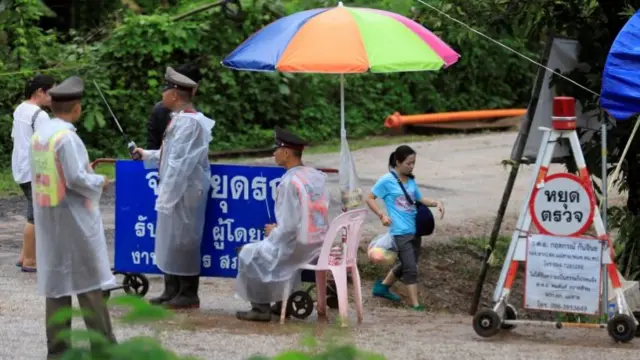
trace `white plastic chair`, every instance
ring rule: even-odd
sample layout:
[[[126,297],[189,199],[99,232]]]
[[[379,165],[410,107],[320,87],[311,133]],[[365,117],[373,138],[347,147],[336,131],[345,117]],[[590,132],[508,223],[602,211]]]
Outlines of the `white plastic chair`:
[[[367,213],[367,209],[358,209],[343,213],[333,220],[326,234],[320,254],[316,265],[308,264],[301,267],[301,269],[314,270],[316,277],[317,307],[318,315],[326,315],[326,301],[327,271],[331,271],[336,285],[341,320],[343,328],[348,325],[348,300],[347,271],[351,270],[355,295],[358,324],[361,324],[363,316],[361,281],[357,265],[357,256],[359,243],[362,237],[363,225]],[[346,242],[340,260],[332,256],[331,251],[335,240],[341,233],[342,229],[346,229]],[[290,289],[285,289],[281,314],[280,323],[284,324]]]

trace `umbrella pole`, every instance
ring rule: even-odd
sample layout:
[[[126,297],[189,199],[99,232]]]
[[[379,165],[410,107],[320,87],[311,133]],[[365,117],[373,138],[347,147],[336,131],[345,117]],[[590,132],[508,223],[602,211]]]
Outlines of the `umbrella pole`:
[[[344,91],[345,81],[344,74],[340,74],[340,106],[341,128],[341,137],[346,137],[345,116],[345,98]]]

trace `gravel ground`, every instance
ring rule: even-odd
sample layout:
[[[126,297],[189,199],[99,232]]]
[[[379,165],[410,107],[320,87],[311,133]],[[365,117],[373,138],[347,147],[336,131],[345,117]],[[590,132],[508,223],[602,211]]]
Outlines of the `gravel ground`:
[[[503,333],[489,340],[478,339],[471,327],[469,316],[435,314],[417,315],[406,310],[383,307],[379,300],[370,298],[368,283],[365,287],[365,317],[363,325],[356,327],[353,317],[351,329],[339,334],[340,338],[351,341],[365,349],[380,352],[390,359],[563,359],[579,357],[583,360],[615,356],[629,358],[638,352],[639,343],[614,345],[604,330],[555,329],[527,326],[522,326],[511,333]],[[440,139],[429,142],[411,144],[419,154],[416,173],[425,195],[445,200],[447,212],[443,220],[438,221],[434,240],[445,241],[461,236],[482,236],[490,233],[509,170],[502,167],[499,162],[508,158],[516,133],[495,133]],[[255,353],[273,355],[280,351],[297,346],[307,330],[319,335],[328,333],[329,326],[318,323],[313,316],[304,321],[293,320],[284,326],[277,324],[245,324],[234,319],[234,312],[247,306],[233,297],[233,280],[204,278],[201,287],[202,309],[189,314],[182,313],[156,330],[165,345],[183,355],[194,355],[204,359],[244,359]],[[20,198],[0,199],[0,359],[43,359],[45,346],[43,325],[44,301],[35,294],[35,274],[21,274],[13,264],[16,259],[21,239],[24,205]],[[386,161],[394,146],[357,150],[354,155],[363,187],[369,188],[378,176],[386,172]],[[512,229],[531,177],[531,166],[521,170],[508,209],[502,233],[508,234]],[[113,245],[113,195],[106,194],[101,204],[110,249]],[[119,339],[153,334],[154,329],[142,326],[127,326],[116,321],[116,335]],[[306,162],[312,166],[338,167],[338,154],[306,156]],[[383,229],[372,214],[364,235],[370,238]],[[152,275],[150,297],[159,292],[160,278]],[[117,320],[122,311],[115,308],[112,313]],[[82,321],[75,321],[74,326],[83,327]],[[269,163],[269,158],[255,161]],[[330,182],[338,183],[335,175]],[[552,167],[554,172],[562,167]],[[621,201],[618,196],[611,201]]]

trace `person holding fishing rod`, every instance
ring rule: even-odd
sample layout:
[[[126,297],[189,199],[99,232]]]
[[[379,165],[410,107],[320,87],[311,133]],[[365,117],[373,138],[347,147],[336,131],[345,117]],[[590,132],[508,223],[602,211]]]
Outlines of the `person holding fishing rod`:
[[[215,125],[215,121],[196,111],[191,103],[197,83],[168,66],[165,76],[166,81],[163,93],[162,102],[173,114],[164,134],[160,150],[146,150],[136,147],[131,154],[147,162],[158,162],[160,183],[155,208],[157,215],[155,250],[157,267],[165,274],[165,286],[162,294],[158,297],[150,300],[151,303],[175,309],[199,308],[200,302],[198,295],[199,278],[201,267],[201,243],[203,235],[208,191],[210,186],[210,165],[208,157],[209,144],[212,140],[212,130]]]
[[[147,122],[147,150],[155,150],[160,149],[165,130],[171,119],[171,109],[165,107],[162,100],[154,105],[150,116]],[[188,78],[199,84],[202,78],[202,75],[198,67],[191,64],[182,64],[175,68],[176,72],[187,77]],[[192,96],[195,97],[198,87],[197,85],[192,92]]]

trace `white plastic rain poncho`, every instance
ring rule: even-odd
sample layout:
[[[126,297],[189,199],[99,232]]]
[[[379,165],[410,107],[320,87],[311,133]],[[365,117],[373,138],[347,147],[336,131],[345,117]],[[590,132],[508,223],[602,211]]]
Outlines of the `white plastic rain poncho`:
[[[286,287],[293,291],[299,286],[300,278],[299,267],[316,259],[319,254],[329,223],[328,218],[329,194],[325,184],[327,175],[311,167],[299,166],[286,171],[278,186],[275,204],[275,213],[277,225],[264,241],[244,245],[238,256],[239,264],[236,286],[237,296],[252,303],[265,304],[281,301]]]
[[[201,244],[204,228],[207,197],[210,186],[210,164],[208,158],[209,143],[212,139],[212,130],[216,122],[200,113],[188,113],[183,111],[172,115],[172,119],[166,130],[165,136],[160,150],[149,150],[144,152],[145,161],[159,161],[159,180],[158,195],[155,206],[157,213],[155,252],[157,266],[163,273],[182,276],[193,276],[201,274]]]
[[[32,175],[32,189],[34,196],[34,215],[37,238],[36,244],[37,284],[38,293],[50,298],[73,296],[95,290],[112,288],[117,284],[111,270],[99,204],[102,193],[104,180],[103,176],[95,174],[90,165],[87,151],[85,145],[76,133],[73,125],[57,118],[53,118],[49,121],[42,123],[34,136],[40,146],[45,146],[53,135],[59,134],[55,149],[61,175],[60,187],[64,188],[64,196],[58,206],[50,207],[39,199],[36,183],[41,178],[34,167],[35,161],[31,161]],[[34,149],[30,149],[33,160]],[[60,130],[68,130],[63,135]]]

